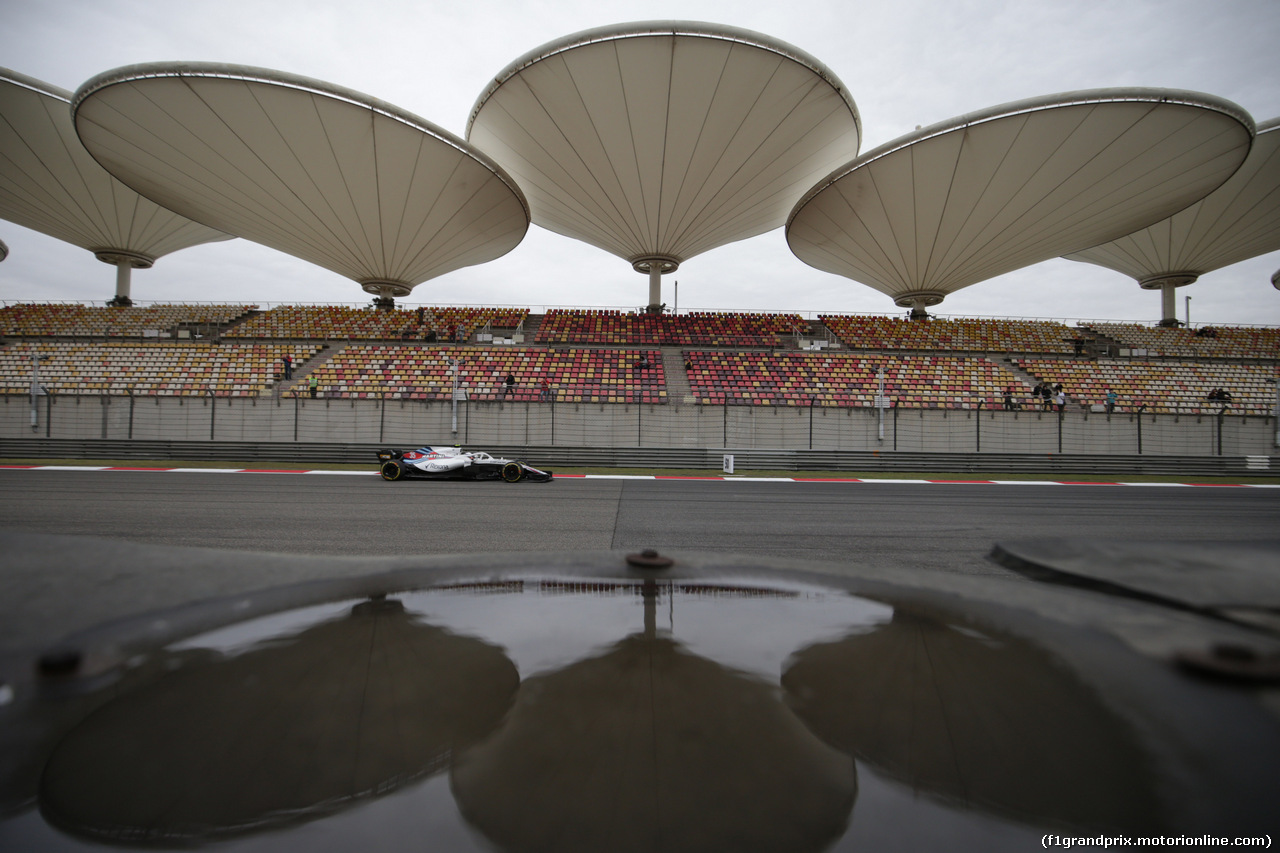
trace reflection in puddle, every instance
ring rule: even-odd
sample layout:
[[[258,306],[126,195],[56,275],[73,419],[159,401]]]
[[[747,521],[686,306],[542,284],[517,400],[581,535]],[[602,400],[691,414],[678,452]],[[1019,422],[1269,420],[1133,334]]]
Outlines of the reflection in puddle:
[[[839,592],[811,588],[616,582],[534,581],[459,586],[299,611],[184,640],[161,653],[173,670],[110,701],[68,730],[44,764],[38,812],[0,819],[0,841],[51,850],[95,849],[94,839],[137,848],[218,841],[221,850],[404,848],[463,850],[843,850],[913,846],[946,834],[953,846],[1028,850],[1048,827],[1090,830],[1137,822],[1148,832],[1164,826],[1152,765],[1127,724],[1054,657],[1010,636]]]
[[[824,849],[845,829],[856,789],[852,762],[816,739],[780,702],[775,687],[693,654],[669,637],[657,635],[654,615],[657,588],[644,595],[645,627],[599,655],[524,681],[512,712],[497,735],[459,759],[453,770],[453,788],[464,816],[505,850],[624,851],[816,851]]]
[[[506,712],[519,681],[515,668],[496,646],[419,622],[399,601],[369,601],[355,606],[346,618],[324,622],[286,639],[265,642],[239,656],[180,669],[155,684],[109,703],[70,732],[48,760],[40,787],[40,807],[54,824],[106,840],[169,841],[209,838],[324,814],[446,768],[455,752],[490,732]]]
[[[1046,653],[1027,644],[898,611],[889,624],[800,650],[781,678],[792,708],[823,740],[916,791],[965,808],[1013,817],[1031,823],[1139,833],[1164,824],[1155,795],[1156,773],[1127,725],[1123,725],[1092,691]]]

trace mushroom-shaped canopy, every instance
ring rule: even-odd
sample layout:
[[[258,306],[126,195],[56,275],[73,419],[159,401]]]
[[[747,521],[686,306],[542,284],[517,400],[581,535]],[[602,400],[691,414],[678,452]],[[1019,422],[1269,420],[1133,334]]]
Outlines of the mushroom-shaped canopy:
[[[791,251],[811,266],[860,281],[893,297],[900,307],[934,305],[958,289],[1019,268],[1111,240],[1170,216],[1212,192],[1231,176],[1247,156],[1254,131],[1253,119],[1238,105],[1207,95],[1152,89],[1106,89],[1054,95],[999,106],[918,130],[857,158],[816,185],[796,204],[786,227]]]
[[[1280,248],[1280,117],[1259,124],[1251,150],[1243,165],[1217,190],[1181,212],[1140,231],[1102,245],[1066,256],[1070,259],[1100,265],[1137,279],[1142,287],[1156,290],[1168,282],[1178,286],[1194,282],[1200,275]]]
[[[148,268],[164,254],[208,242],[230,239],[230,235],[191,221],[135,193],[98,165],[77,139],[70,112],[71,93],[8,69],[0,70],[0,217],[93,252],[99,259],[115,265],[123,261],[134,268]]]
[[[782,226],[794,201],[814,182],[857,153],[861,134],[859,114],[843,83],[821,63],[796,48],[757,33],[706,23],[646,22],[588,30],[539,47],[504,69],[477,100],[468,123],[467,138],[502,164],[519,180],[530,201],[534,223],[588,243],[630,261],[638,271],[670,271],[690,256]]]
[[[392,105],[331,84],[265,69],[216,64],[161,63],[126,67],[94,77],[73,98],[74,123],[84,145],[104,167],[137,191],[194,219],[311,262],[359,282],[366,291],[384,296],[404,296],[417,284],[456,269],[493,260],[518,245],[529,227],[528,208],[520,191],[496,164],[454,135]]]
[[[7,256],[9,252],[7,245],[2,241],[0,241],[0,261],[4,260]]]

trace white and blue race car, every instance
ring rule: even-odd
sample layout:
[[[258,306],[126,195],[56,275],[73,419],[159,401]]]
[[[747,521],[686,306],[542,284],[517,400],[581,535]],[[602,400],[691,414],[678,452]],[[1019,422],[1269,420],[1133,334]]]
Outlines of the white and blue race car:
[[[377,454],[380,464],[380,474],[384,480],[393,481],[405,479],[481,480],[499,479],[512,483],[521,481],[546,482],[553,479],[552,472],[540,470],[518,460],[495,457],[484,451],[466,451],[459,447],[424,446],[414,450],[403,451],[391,449],[379,450]]]

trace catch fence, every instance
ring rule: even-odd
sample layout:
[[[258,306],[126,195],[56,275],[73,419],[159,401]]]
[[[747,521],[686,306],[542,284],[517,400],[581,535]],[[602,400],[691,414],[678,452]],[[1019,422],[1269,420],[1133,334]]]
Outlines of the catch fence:
[[[1231,415],[1228,410],[1198,414],[1017,410],[981,407],[963,409],[614,403],[570,403],[521,400],[420,400],[372,397],[360,398],[74,395],[0,396],[0,438],[168,441],[345,443],[411,446],[434,444],[603,448],[658,448],[835,451],[887,451],[921,453],[1011,453],[1218,456],[1274,455],[1280,435],[1273,415]]]

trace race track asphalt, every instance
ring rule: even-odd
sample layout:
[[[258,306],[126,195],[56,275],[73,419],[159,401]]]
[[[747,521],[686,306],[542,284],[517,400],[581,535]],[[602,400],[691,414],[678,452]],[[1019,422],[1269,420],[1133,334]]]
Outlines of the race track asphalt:
[[[745,553],[762,560],[775,557],[818,561],[835,573],[849,561],[1021,580],[986,557],[997,541],[1049,537],[1236,542],[1274,538],[1280,511],[1280,490],[1220,487],[998,485],[701,480],[558,479],[550,484],[415,482],[386,483],[375,476],[325,474],[0,470],[0,531],[105,537],[138,543],[329,556],[379,556],[654,549]],[[0,652],[28,649],[99,622],[212,596],[307,580],[307,573],[283,578],[258,571],[247,554],[243,566],[213,577],[176,566],[163,578],[115,571],[108,575],[66,571],[0,555]]]

